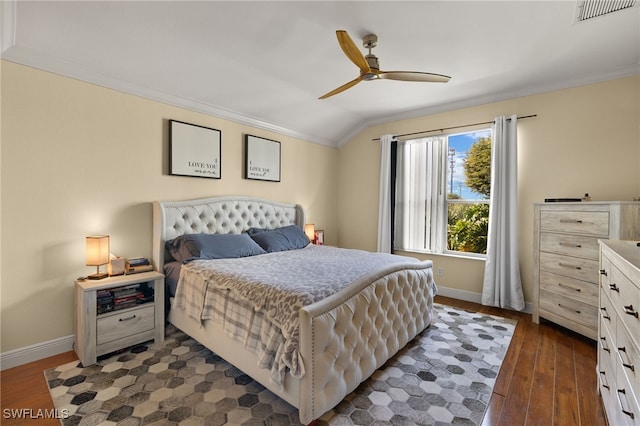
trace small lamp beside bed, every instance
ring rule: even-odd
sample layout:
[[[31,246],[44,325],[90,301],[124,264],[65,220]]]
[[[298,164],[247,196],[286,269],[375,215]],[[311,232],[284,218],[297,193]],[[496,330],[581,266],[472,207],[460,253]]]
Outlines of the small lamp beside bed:
[[[99,235],[95,236],[86,236],[86,266],[96,266],[96,273],[88,276],[87,278],[91,280],[99,280],[108,277],[108,273],[104,272],[100,272],[100,266],[105,265],[109,263],[110,243],[108,235]]]
[[[315,244],[315,225],[313,224],[305,224],[304,231],[307,236],[312,244]]]

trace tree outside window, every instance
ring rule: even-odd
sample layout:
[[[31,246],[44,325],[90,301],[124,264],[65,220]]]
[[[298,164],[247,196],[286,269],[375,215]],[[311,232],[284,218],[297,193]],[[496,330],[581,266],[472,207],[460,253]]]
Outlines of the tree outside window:
[[[452,135],[448,137],[449,160],[447,209],[448,215],[447,238],[447,250],[467,253],[486,254],[490,196],[491,190],[491,132],[489,128],[481,131]]]

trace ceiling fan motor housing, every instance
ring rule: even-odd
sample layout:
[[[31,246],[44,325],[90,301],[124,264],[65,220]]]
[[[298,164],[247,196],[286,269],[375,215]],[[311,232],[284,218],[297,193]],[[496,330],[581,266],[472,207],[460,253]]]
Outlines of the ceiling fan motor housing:
[[[369,49],[373,48],[377,46],[377,39],[378,41],[377,35],[373,34],[368,34],[363,37],[363,46],[368,49]]]

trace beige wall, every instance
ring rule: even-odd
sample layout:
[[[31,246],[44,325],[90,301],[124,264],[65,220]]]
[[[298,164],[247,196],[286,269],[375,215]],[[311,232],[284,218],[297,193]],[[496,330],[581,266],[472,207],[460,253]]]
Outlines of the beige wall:
[[[151,201],[234,194],[251,195],[305,205],[309,221],[326,230],[326,243],[369,250],[376,249],[379,145],[370,140],[386,133],[402,133],[490,120],[501,114],[538,114],[537,118],[519,121],[519,192],[521,265],[527,301],[532,298],[532,204],[548,196],[579,196],[588,191],[595,200],[629,199],[640,194],[640,76],[463,109],[370,127],[337,150],[303,141],[2,61],[1,75],[1,171],[0,324],[0,353],[73,334],[73,279],[93,271],[84,265],[84,236],[97,233],[110,233],[113,253],[125,256],[151,256]],[[168,119],[175,119],[222,130],[222,180],[168,176]],[[280,183],[248,181],[242,178],[243,135],[248,133],[282,141],[282,179]],[[442,256],[421,256],[434,259],[435,266],[444,268],[444,275],[437,280],[441,286],[480,294],[484,261]]]
[[[151,256],[151,201],[240,194],[303,204],[307,209],[307,219],[326,231],[326,243],[335,244],[338,230],[334,206],[337,177],[334,172],[338,150],[167,105],[2,61],[1,200],[2,205],[1,290],[1,353],[73,334],[73,279],[95,271],[84,265],[84,239],[86,235],[105,233],[111,235],[112,253],[124,256]],[[222,180],[168,176],[168,119],[174,119],[222,130]],[[243,138],[246,133],[281,141],[283,180],[279,183],[243,180]]]
[[[526,301],[531,302],[533,291],[532,287],[533,203],[543,201],[545,197],[579,197],[588,192],[594,200],[630,200],[640,194],[640,75],[602,83],[562,90],[469,108],[377,125],[366,129],[342,147],[339,154],[340,185],[338,195],[339,246],[375,250],[376,244],[379,172],[379,144],[370,140],[385,134],[399,134],[493,120],[494,116],[517,114],[521,116],[537,113],[537,118],[520,120],[518,124],[519,151],[518,156],[519,177],[520,261]],[[433,259],[435,267],[443,267],[444,275],[436,279],[441,286],[473,293],[481,293],[484,262],[445,256],[417,256]]]

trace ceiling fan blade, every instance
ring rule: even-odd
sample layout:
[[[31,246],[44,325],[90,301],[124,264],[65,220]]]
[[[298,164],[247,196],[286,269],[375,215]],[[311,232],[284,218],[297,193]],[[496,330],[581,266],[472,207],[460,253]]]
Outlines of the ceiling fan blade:
[[[332,96],[342,92],[357,84],[361,81],[362,81],[362,77],[359,77],[335,89],[320,97],[318,98],[321,99],[325,99]]]
[[[445,83],[449,81],[451,77],[445,75],[430,73],[419,72],[405,71],[380,71],[377,78],[385,79],[405,81],[428,82],[440,82]]]
[[[346,31],[342,30],[337,30],[336,35],[338,39],[339,44],[345,54],[361,71],[361,73],[367,73],[371,70],[364,56],[355,44]]]

